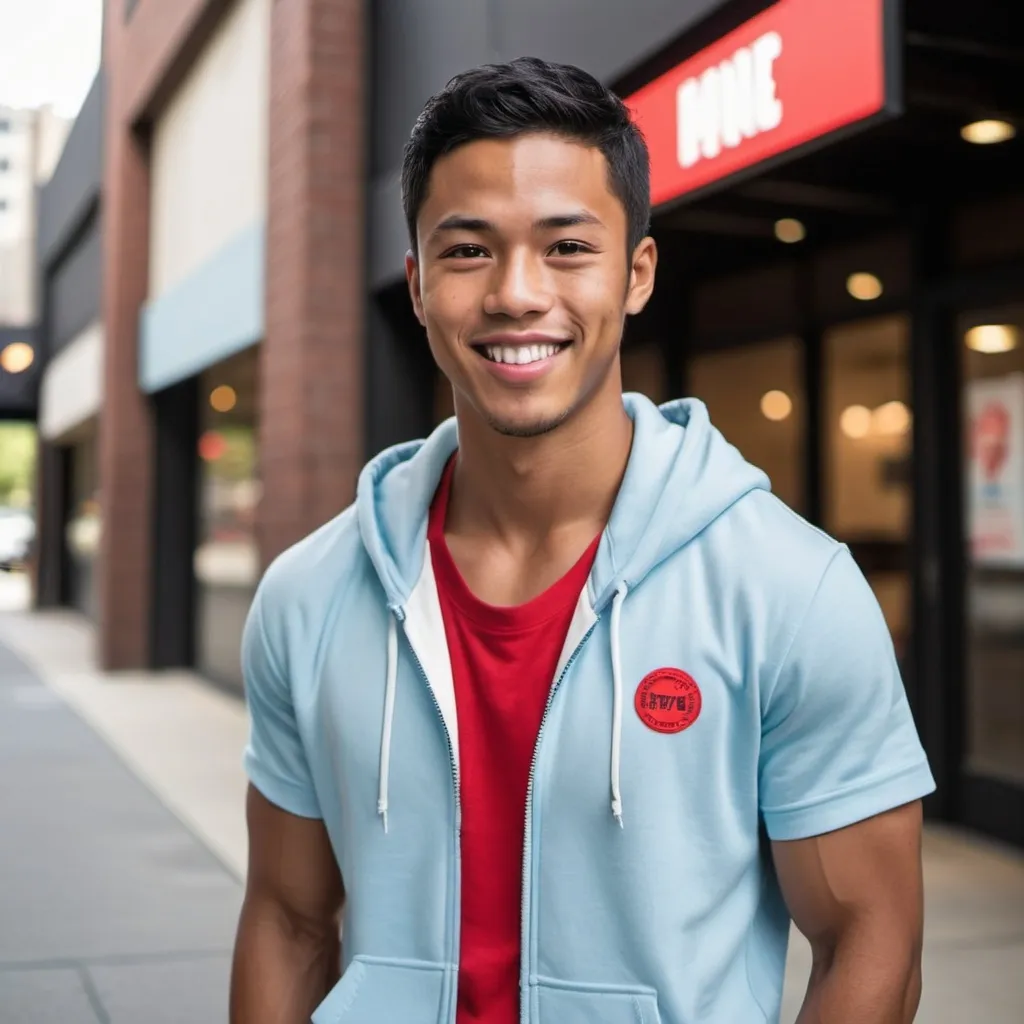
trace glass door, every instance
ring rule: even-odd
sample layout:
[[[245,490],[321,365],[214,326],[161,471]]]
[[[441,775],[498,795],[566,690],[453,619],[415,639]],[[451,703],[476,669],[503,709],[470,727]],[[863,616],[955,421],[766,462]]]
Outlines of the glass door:
[[[823,513],[825,531],[847,544],[871,585],[888,624],[899,659],[903,665],[912,648],[912,599],[910,546],[912,515],[911,459],[912,447],[909,353],[909,317],[899,314],[850,323],[827,331],[824,338],[823,448],[825,465]]]
[[[197,548],[194,555],[196,662],[198,669],[209,678],[243,689],[240,653],[243,628],[260,577],[255,521],[260,494],[257,454],[258,422],[258,349],[252,347],[211,368],[200,377],[200,420]]]
[[[802,341],[796,337],[785,337],[717,351],[707,351],[691,356],[688,368],[689,391],[707,404],[711,421],[748,461],[764,471],[770,478],[773,492],[796,512],[803,512],[805,503],[804,468],[804,448],[806,420],[802,366]]]
[[[960,318],[958,334],[962,340],[963,417],[966,549],[967,553],[966,634],[967,652],[965,766],[967,773],[1024,788],[1024,308],[1023,304],[968,311]]]

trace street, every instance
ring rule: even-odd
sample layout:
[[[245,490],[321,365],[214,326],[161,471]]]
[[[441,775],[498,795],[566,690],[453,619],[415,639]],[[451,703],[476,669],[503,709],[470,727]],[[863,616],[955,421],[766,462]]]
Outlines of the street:
[[[0,1016],[5,1024],[222,1024],[227,1018],[228,967],[246,860],[240,751],[246,731],[243,704],[188,673],[103,675],[93,668],[91,627],[71,612],[35,614],[24,611],[27,589],[21,577],[0,574],[0,754],[5,781],[0,794],[5,840],[0,846]],[[929,827],[925,847],[927,907],[924,999],[917,1019],[925,1024],[1015,1024],[1024,1000],[1024,856],[946,828]],[[806,942],[794,935],[782,1022],[792,1024],[809,967]]]

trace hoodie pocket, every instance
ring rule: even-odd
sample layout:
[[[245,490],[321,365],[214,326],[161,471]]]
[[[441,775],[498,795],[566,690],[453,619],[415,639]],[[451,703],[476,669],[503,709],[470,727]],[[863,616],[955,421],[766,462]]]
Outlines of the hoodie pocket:
[[[435,963],[356,956],[340,980],[312,1015],[312,1024],[439,1024],[445,973],[444,966]]]
[[[535,989],[539,1024],[661,1024],[656,991],[652,989],[639,986],[601,986],[542,979]]]

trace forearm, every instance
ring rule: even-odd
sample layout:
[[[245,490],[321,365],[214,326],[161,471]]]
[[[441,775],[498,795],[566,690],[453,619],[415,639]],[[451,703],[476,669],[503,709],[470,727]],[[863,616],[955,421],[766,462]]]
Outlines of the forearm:
[[[920,955],[914,951],[893,950],[891,940],[865,935],[841,940],[831,947],[815,949],[814,965],[806,997],[796,1024],[913,1024],[921,996]]]
[[[246,906],[241,915],[232,970],[230,1009],[230,1024],[308,1024],[313,1012],[337,981],[340,973],[340,944],[337,929],[316,930],[297,926],[279,912]]]

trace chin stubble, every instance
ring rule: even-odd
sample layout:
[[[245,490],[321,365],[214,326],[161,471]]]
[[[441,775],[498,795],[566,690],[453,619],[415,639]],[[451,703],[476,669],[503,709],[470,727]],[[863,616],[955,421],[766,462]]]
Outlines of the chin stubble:
[[[569,417],[571,410],[566,410],[557,417],[537,423],[527,424],[510,424],[494,419],[489,419],[489,424],[495,431],[504,436],[522,438],[534,438],[551,432],[558,428]]]

